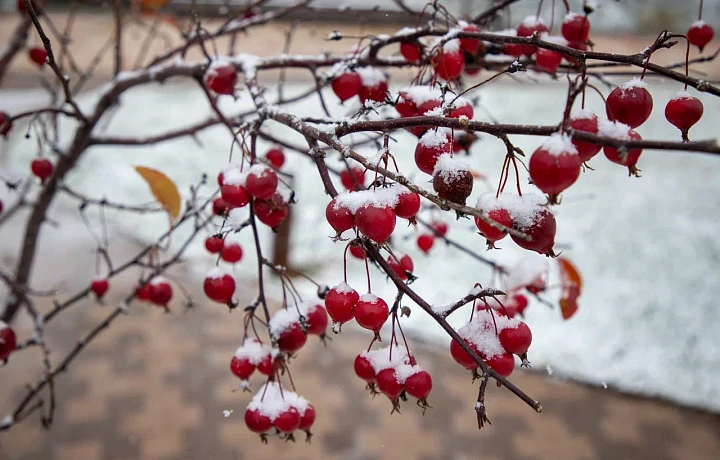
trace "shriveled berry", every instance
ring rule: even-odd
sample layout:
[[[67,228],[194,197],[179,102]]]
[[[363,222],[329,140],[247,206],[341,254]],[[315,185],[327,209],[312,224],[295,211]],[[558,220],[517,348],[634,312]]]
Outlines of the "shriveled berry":
[[[469,170],[456,170],[451,172],[445,171],[436,172],[433,178],[433,188],[439,197],[458,204],[465,205],[467,199],[472,192],[473,186],[473,177]]]
[[[528,227],[520,227],[514,221],[513,228],[532,238],[532,241],[524,240],[514,235],[510,236],[520,247],[540,253],[540,254],[551,255],[556,232],[556,222],[552,213],[544,207],[536,214],[532,224]]]

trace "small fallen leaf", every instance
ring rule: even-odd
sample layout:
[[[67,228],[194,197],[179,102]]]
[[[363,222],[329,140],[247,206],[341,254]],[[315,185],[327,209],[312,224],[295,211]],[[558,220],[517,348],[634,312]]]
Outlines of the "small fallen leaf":
[[[577,300],[581,294],[582,286],[582,279],[575,265],[567,259],[559,256],[557,260],[560,266],[560,270],[562,290],[561,297],[559,302],[563,319],[568,319],[574,315],[578,309],[578,305]]]
[[[177,218],[180,212],[181,204],[181,198],[175,183],[160,171],[154,169],[141,166],[135,166],[136,170],[148,184],[152,193],[157,201],[167,210],[173,221]]]

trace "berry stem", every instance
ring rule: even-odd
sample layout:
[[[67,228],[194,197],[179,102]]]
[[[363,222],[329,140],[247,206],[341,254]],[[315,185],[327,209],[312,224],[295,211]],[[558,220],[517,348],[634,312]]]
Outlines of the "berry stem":
[[[667,30],[663,30],[657,37],[650,49],[645,60],[642,73],[640,79],[643,80],[644,78],[652,55],[660,44],[664,39],[668,38]]]
[[[700,0],[699,4],[698,21],[701,20],[702,20],[703,2],[703,0]]]
[[[366,271],[368,293],[371,293],[371,279],[368,260],[367,250],[365,250],[364,255],[364,259]]]

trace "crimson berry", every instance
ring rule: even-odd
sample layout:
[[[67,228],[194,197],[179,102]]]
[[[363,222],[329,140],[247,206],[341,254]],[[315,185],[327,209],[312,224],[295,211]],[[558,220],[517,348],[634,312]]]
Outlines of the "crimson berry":
[[[450,153],[452,149],[450,139],[444,131],[436,130],[429,130],[420,139],[416,147],[414,157],[416,165],[419,169],[427,174],[432,175],[436,164],[440,156],[445,153]]]
[[[363,380],[368,383],[374,383],[376,379],[376,374],[374,369],[369,360],[361,355],[359,355],[355,358],[354,365],[354,370],[357,376]]]
[[[548,32],[548,28],[540,18],[533,16],[527,16],[518,27],[516,32],[518,37],[529,37],[536,33],[540,34],[544,32]],[[536,47],[529,45],[519,45],[520,49],[520,53],[529,57],[533,55],[537,51]]]
[[[237,263],[242,259],[243,255],[243,251],[241,245],[237,242],[225,240],[222,248],[220,253],[221,255],[221,259],[227,262],[232,263]]]
[[[299,323],[295,323],[280,333],[277,339],[277,344],[279,349],[284,352],[290,353],[294,353],[301,349],[306,342],[307,336]]]
[[[256,216],[262,223],[272,228],[279,226],[285,219],[289,211],[288,205],[283,200],[282,196],[276,192],[271,200],[255,200],[253,203],[253,209]]]
[[[532,238],[532,241],[527,241],[513,235],[510,236],[520,247],[537,252],[541,254],[549,255],[553,254],[554,239],[556,232],[556,222],[552,213],[544,207],[536,213],[529,226],[521,225],[516,222],[513,223],[513,228],[522,232]]]
[[[506,232],[502,231],[483,221],[479,217],[475,217],[475,222],[476,226],[480,232],[488,241],[493,242],[503,239],[507,234]],[[493,209],[487,212],[486,216],[496,222],[509,228],[512,228],[513,221],[509,212],[506,209],[501,208],[497,209]]]
[[[356,213],[355,218],[358,230],[370,239],[378,243],[383,243],[389,238],[395,229],[396,221],[396,216],[394,210],[390,207],[379,204],[371,203],[360,207]]]
[[[501,344],[507,353],[521,355],[527,352],[532,340],[532,334],[530,329],[525,322],[520,322],[517,326],[512,328],[508,327],[501,330],[498,336]]]
[[[138,299],[142,301],[149,301],[150,299],[150,285],[146,283],[146,284],[141,287],[136,285],[135,290],[135,294],[137,298]]]
[[[418,399],[426,399],[432,388],[432,379],[429,373],[423,370],[422,370],[407,378],[405,382],[405,390],[409,395]]]
[[[407,61],[412,62],[416,62],[420,60],[422,56],[422,49],[420,43],[416,41],[410,42],[400,42],[400,53]]]
[[[330,225],[336,231],[338,236],[343,232],[352,228],[355,226],[355,217],[350,210],[341,202],[339,202],[337,197],[335,197],[327,204],[325,215],[327,221]]]
[[[455,118],[459,118],[463,116],[467,118],[471,120],[474,114],[474,110],[472,106],[469,101],[464,98],[460,98],[454,103],[455,107],[450,113],[450,117]]]
[[[561,28],[561,33],[566,40],[571,43],[586,43],[589,37],[590,23],[587,16],[574,13],[568,13],[564,19]]]
[[[606,113],[609,119],[613,121],[618,121],[631,127],[636,128],[645,122],[649,117],[653,108],[653,99],[642,80],[636,78],[614,89],[608,96],[606,102]]]
[[[424,115],[442,106],[442,101],[438,98],[432,98],[421,103],[417,105],[417,111],[418,115]]]
[[[205,242],[205,246],[208,251],[213,254],[218,253],[222,250],[224,243],[223,239],[219,235],[215,235],[207,238]]]
[[[47,51],[42,47],[34,47],[29,50],[28,54],[31,61],[32,61],[36,64],[41,67],[45,65],[48,57]]]
[[[668,102],[665,108],[665,117],[669,122],[681,130],[683,140],[688,141],[688,130],[699,121],[703,115],[704,109],[702,102],[685,91],[679,93]]]
[[[362,81],[360,77],[356,72],[346,71],[332,80],[331,85],[333,91],[339,99],[343,102],[359,94],[362,85]]]
[[[278,179],[274,170],[260,165],[256,165],[251,167],[246,179],[245,188],[249,194],[258,199],[268,199],[274,195],[278,185]]]
[[[507,377],[513,372],[514,368],[514,358],[512,354],[508,353],[504,353],[485,360],[488,366],[496,372],[503,377]]]
[[[702,52],[704,48],[712,39],[714,35],[714,30],[710,25],[701,20],[699,20],[692,24],[687,33],[688,40],[693,45],[698,47],[700,52]]]
[[[257,370],[264,375],[269,376],[273,374],[275,365],[275,361],[272,356],[269,354],[263,358],[257,366]]]
[[[407,272],[412,273],[414,269],[414,265],[412,260],[409,255],[406,254],[401,256],[399,260],[392,256],[392,255],[388,257],[387,262],[390,267],[401,280],[407,280],[408,278]]]
[[[312,405],[308,405],[305,410],[301,417],[301,420],[298,429],[305,431],[309,431],[313,424],[316,418],[316,411]]]
[[[356,167],[350,167],[350,170],[344,168],[340,173],[340,179],[343,186],[348,190],[353,191],[363,189],[365,180],[365,174],[364,170]]]
[[[426,254],[430,251],[434,244],[434,236],[431,234],[420,234],[417,239],[417,244],[418,248]]]
[[[525,309],[526,309],[528,305],[528,301],[527,297],[521,294],[516,294],[511,297],[511,303],[518,314],[522,314]]]
[[[320,336],[324,335],[328,324],[328,315],[326,309],[319,305],[315,305],[312,310],[310,310],[306,317],[307,327],[306,333],[310,335],[316,335]]]
[[[566,189],[576,181],[581,173],[582,163],[577,151],[568,136],[556,132],[538,148],[531,156],[528,167],[530,176],[535,185],[546,194],[557,195]]]
[[[420,196],[416,193],[408,191],[403,191],[398,196],[398,202],[394,209],[396,215],[401,218],[410,219],[414,217],[419,212],[421,204],[420,200]]]
[[[252,432],[261,434],[267,432],[273,425],[269,417],[263,414],[257,409],[253,410],[248,409],[245,413],[245,422],[248,428]]]
[[[231,372],[241,380],[247,380],[251,376],[254,371],[256,367],[250,362],[248,358],[244,357],[233,356],[231,360],[230,366]]]
[[[584,131],[594,134],[598,134],[598,118],[595,114],[588,110],[581,110],[571,117],[569,125],[571,129],[578,131]],[[602,146],[597,144],[577,140],[573,139],[572,143],[576,148],[581,161],[585,162],[588,161],[598,153],[602,148]]]
[[[480,40],[472,38],[460,38],[460,48],[464,51],[469,53],[473,55],[477,53],[479,49],[481,44]],[[460,29],[464,32],[472,33],[476,33],[481,30],[474,24],[466,24],[459,24],[463,27]]]
[[[266,153],[265,157],[268,162],[276,169],[280,169],[284,165],[285,159],[284,153],[283,153],[282,149],[278,148],[272,148]]]
[[[226,303],[230,302],[235,291],[236,286],[235,281],[230,274],[215,266],[206,276],[203,286],[204,292],[209,299],[219,303]]]
[[[233,208],[245,207],[250,201],[250,195],[246,189],[246,188],[240,185],[224,184],[221,188],[221,198],[225,204]]]
[[[103,277],[98,277],[93,279],[91,283],[90,289],[94,292],[98,300],[102,298],[109,288],[109,282],[107,278]]]
[[[5,136],[8,134],[12,127],[12,122],[9,121],[10,117],[7,113],[0,111],[0,135]]]
[[[54,168],[52,163],[47,159],[43,158],[34,159],[31,163],[31,170],[33,174],[41,180],[41,183],[44,183],[47,178],[51,176]]]
[[[301,417],[298,411],[294,407],[290,407],[278,415],[274,421],[273,420],[273,425],[280,431],[284,433],[291,433],[297,429],[300,425]]]
[[[469,170],[464,169],[466,166],[452,158],[449,154],[444,154],[438,161],[433,178],[433,188],[440,198],[459,204],[465,205],[467,199],[472,192],[473,186],[473,177]],[[446,162],[452,169],[445,169]],[[449,161],[443,161],[446,156]]]
[[[503,46],[503,53],[507,55],[512,56],[518,57],[522,56],[524,50],[523,45],[519,44],[511,43],[505,43]]]
[[[232,65],[225,63],[220,63],[216,62],[209,67],[206,73],[205,78],[206,85],[213,91],[218,94],[231,95],[234,93],[234,89],[238,79],[237,73],[235,69]]]
[[[454,80],[461,75],[464,68],[465,62],[463,53],[460,47],[460,42],[457,38],[447,42],[432,58],[432,64],[435,71],[441,79],[449,81]]]
[[[332,319],[334,323],[342,324],[354,318],[354,311],[359,299],[359,294],[347,284],[343,282],[329,290],[325,298],[325,305],[327,312]]]
[[[359,298],[354,311],[356,322],[362,327],[370,330],[374,332],[378,332],[386,321],[389,315],[389,308],[384,300],[370,293],[367,293]]]
[[[389,399],[394,400],[398,398],[405,388],[405,386],[398,381],[394,368],[388,368],[377,373],[376,381],[378,390],[387,396]]]
[[[606,145],[603,149],[605,155],[611,162],[622,165],[627,166],[631,174],[635,174],[637,170],[636,165],[643,150],[638,148],[634,149],[625,149],[623,156],[618,149]],[[631,129],[624,131],[622,138],[625,140],[636,141],[642,140],[642,138],[638,133]]]
[[[226,216],[230,208],[226,202],[222,197],[219,197],[214,200],[212,205],[213,209],[213,214],[220,216]]]
[[[358,245],[351,245],[349,249],[350,252],[352,256],[359,259],[364,260],[365,256],[365,252],[364,248]]]
[[[451,355],[456,362],[462,366],[469,370],[474,370],[477,366],[477,365],[471,356],[453,339],[450,344],[450,351]],[[470,348],[477,353],[479,353],[473,343],[467,342]]]
[[[166,307],[172,298],[173,292],[171,285],[158,276],[149,283],[150,301],[159,306]]]
[[[15,350],[16,346],[16,335],[13,329],[9,325],[2,321],[0,321],[0,361],[6,361],[11,353]]]
[[[430,227],[440,236],[444,236],[448,233],[449,227],[447,223],[443,221],[434,221],[430,223]]]
[[[418,115],[418,108],[415,103],[411,101],[406,98],[407,96],[401,93],[401,97],[398,102],[395,106],[396,111],[400,114],[401,117],[410,117]]]
[[[555,51],[544,49],[538,49],[536,55],[536,62],[537,66],[543,70],[547,71],[548,73],[555,74],[557,70],[561,63],[563,56],[559,53]]]
[[[378,102],[383,102],[386,98],[388,88],[388,84],[385,75],[378,69],[371,67],[364,67],[356,69],[362,81],[359,93],[360,102],[364,104],[366,100],[370,100]]]

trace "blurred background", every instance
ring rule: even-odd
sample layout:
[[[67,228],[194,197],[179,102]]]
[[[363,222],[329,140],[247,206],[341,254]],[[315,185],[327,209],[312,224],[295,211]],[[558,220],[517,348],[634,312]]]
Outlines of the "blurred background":
[[[525,317],[533,332],[532,369],[516,369],[511,380],[544,405],[539,415],[502,388],[491,388],[486,399],[492,424],[478,432],[474,409],[477,387],[449,355],[446,335],[416,308],[405,327],[419,362],[436,379],[427,415],[407,402],[401,413],[390,416],[390,403],[383,397],[372,398],[352,371],[352,359],[371,342],[367,332],[350,326],[326,344],[312,341],[295,362],[293,374],[299,392],[313,403],[319,415],[312,444],[285,444],[273,438],[267,447],[245,428],[242,416],[251,394],[231,391],[238,383],[228,370],[229,359],[241,340],[242,313],[204,302],[199,281],[214,262],[198,239],[172,274],[196,302],[188,310],[178,294],[169,315],[141,303],[101,335],[57,381],[58,406],[54,426],[46,432],[36,415],[0,436],[0,459],[253,459],[258,458],[407,459],[715,459],[720,458],[720,286],[713,275],[720,265],[720,249],[715,222],[720,214],[720,162],[709,155],[647,150],[640,159],[641,179],[628,177],[625,169],[598,156],[557,207],[558,245],[579,268],[585,281],[578,314],[564,322],[558,310],[533,301]],[[196,136],[144,147],[92,147],[67,181],[85,195],[138,204],[152,200],[146,186],[132,170],[133,164],[160,168],[186,193],[204,172],[212,179],[226,162],[230,139],[218,126]],[[237,51],[269,57],[283,52],[287,32],[294,30],[288,53],[347,52],[357,41],[326,41],[333,29],[347,36],[389,33],[417,22],[391,1],[316,0],[314,12],[301,11],[240,35]],[[284,235],[262,234],[263,250],[322,283],[336,285],[342,277],[342,246],[332,244],[323,211],[327,200],[311,163],[289,152],[285,170],[293,175],[298,201]],[[698,2],[604,0],[591,17],[594,49],[632,55],[649,46],[661,29],[684,32],[697,17]],[[76,200],[61,196],[52,206],[53,225],[44,230],[32,286],[57,290],[61,299],[84,287],[94,274],[94,243],[79,218]],[[105,128],[107,135],[146,135],[193,123],[211,114],[203,94],[187,81],[175,80],[130,90]],[[476,120],[542,124],[559,122],[565,102],[566,82],[529,71],[513,79],[504,77],[476,91]],[[490,279],[488,268],[439,242],[427,258],[415,246],[418,229],[398,229],[395,244],[415,259],[418,292],[431,303],[445,304],[464,296],[475,283]],[[88,299],[54,322],[48,333],[57,360],[131,290],[137,273],[114,281],[103,307]],[[0,86],[0,108],[11,113],[43,106],[49,99],[41,83],[53,79],[49,69],[40,70],[20,52]],[[123,46],[128,67],[146,63],[163,48],[182,42],[175,25],[163,19],[127,15]],[[71,50],[79,67],[88,66],[111,35],[113,20],[106,4],[88,2],[73,20]],[[163,216],[107,213],[112,254],[120,260],[154,240],[167,226]],[[0,371],[0,418],[10,411],[42,370],[40,353],[25,350]],[[9,179],[24,178],[37,149],[21,128],[0,143],[0,172]],[[639,131],[644,138],[679,140],[679,133],[663,117],[664,104],[683,86],[648,76],[656,109]],[[466,161],[491,184],[497,183],[504,154],[502,142],[482,136]],[[0,265],[5,272],[14,268],[27,213],[20,213],[1,228]],[[236,237],[247,250],[244,260],[234,268],[242,304],[254,298],[257,287],[250,234]],[[690,132],[691,139],[717,138],[718,99],[694,92],[705,104],[705,116]],[[471,221],[433,215],[451,224],[448,237],[483,252],[484,244]],[[79,100],[82,107],[90,107],[112,70],[110,55],[98,65]],[[390,147],[403,171],[413,171],[414,136],[401,132]],[[222,23],[222,15],[243,2],[196,2],[209,30]],[[13,1],[0,1],[0,44],[6,44],[19,19]],[[509,267],[532,258],[505,239],[490,256]],[[503,29],[536,12],[537,1],[522,1],[494,25]],[[488,7],[490,1],[449,1],[444,3],[456,17],[470,17]],[[299,94],[312,80],[308,71],[287,71],[286,95]],[[66,27],[70,2],[51,1],[50,17],[58,31]],[[341,106],[329,90],[324,94],[334,117],[349,116],[360,107],[356,100]],[[681,63],[685,52],[682,44],[653,55],[653,63]],[[694,66],[694,76],[716,82],[720,77],[717,61]],[[719,29],[720,1],[705,1],[703,19]],[[630,77],[617,67],[598,86],[604,93]],[[237,101],[222,100],[221,108],[233,113],[252,106],[244,88]],[[372,289],[387,300],[395,296],[391,287],[376,271]],[[268,71],[259,75],[271,98],[278,91],[278,72]],[[405,69],[390,72],[392,90],[407,84],[414,75]],[[297,114],[317,113],[318,98],[286,107]],[[350,283],[363,283],[364,265],[351,259],[348,266]],[[174,1],[164,10],[186,20],[190,2]],[[271,123],[268,131],[300,146],[303,139]],[[512,141],[528,153],[537,147],[539,139],[515,136]],[[19,316],[16,327],[21,338],[33,333],[29,318]],[[144,59],[137,60],[151,26],[157,30]],[[588,95],[587,104],[602,115],[604,106],[597,95]],[[304,297],[315,299],[315,287],[297,280]],[[477,180],[471,202],[491,186]],[[459,328],[469,314],[460,310],[451,323]],[[292,2],[273,0],[262,6],[269,11]],[[552,2],[545,1],[542,16],[549,24]],[[556,2],[555,26],[562,20],[563,3]],[[465,81],[470,85],[491,76],[485,72]],[[426,2],[407,0],[405,5],[419,10]],[[3,187],[0,196],[6,204],[14,199]],[[268,291],[279,293],[279,283],[271,278]],[[377,148],[369,146],[358,151],[374,157]],[[719,48],[716,39],[705,50],[709,55]],[[44,299],[40,308],[51,309],[53,299]],[[227,40],[217,40],[218,50],[227,50]],[[32,32],[27,45],[41,44]],[[582,2],[569,2],[577,12]],[[98,229],[99,215],[90,220]]]

